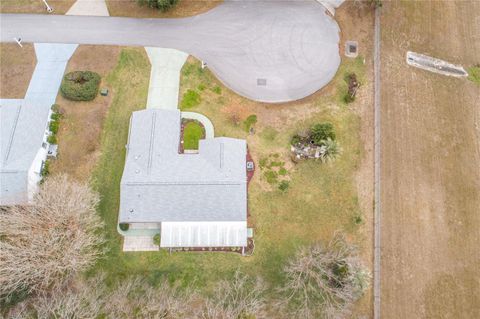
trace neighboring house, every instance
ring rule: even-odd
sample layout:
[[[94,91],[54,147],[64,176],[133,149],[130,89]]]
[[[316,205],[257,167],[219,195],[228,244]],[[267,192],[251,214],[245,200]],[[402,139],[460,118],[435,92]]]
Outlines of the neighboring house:
[[[46,159],[49,145],[46,141],[49,133],[48,129],[51,112],[51,108],[55,101],[67,62],[78,45],[68,44],[35,44],[35,51],[38,61],[24,99],[0,99],[0,205],[6,205],[25,204],[32,200],[41,179],[41,172]]]
[[[41,180],[41,172],[47,156],[48,143],[46,141],[48,134],[48,120],[50,117],[50,107],[26,104],[24,100],[0,100],[1,133],[0,166],[0,205],[6,205],[23,204],[31,201],[37,189],[38,182]]]
[[[119,223],[127,223],[137,229],[143,227],[147,229],[157,228],[160,235],[160,247],[167,248],[194,247],[247,247],[247,181],[246,166],[247,146],[245,140],[222,137],[200,140],[198,154],[186,154],[178,153],[181,133],[181,112],[176,110],[148,109],[132,113],[126,159],[121,185]]]

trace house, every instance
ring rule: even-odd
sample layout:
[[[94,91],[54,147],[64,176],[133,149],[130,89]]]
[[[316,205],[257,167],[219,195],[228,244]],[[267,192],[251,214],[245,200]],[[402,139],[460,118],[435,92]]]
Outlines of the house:
[[[41,179],[41,172],[47,156],[49,146],[46,140],[49,134],[49,121],[52,112],[51,108],[55,101],[67,62],[78,45],[66,44],[35,44],[35,51],[37,59],[37,63],[24,99],[0,99],[0,205],[7,205],[24,204],[30,202],[37,191],[38,183]]]
[[[47,152],[48,144],[46,140],[48,135],[48,120],[50,117],[50,107],[36,105],[26,104],[24,99],[12,100],[4,99],[0,101],[1,134],[0,165],[0,205],[7,205],[22,204],[31,201],[37,189],[38,182],[41,180],[41,172],[47,156]]]
[[[247,177],[246,166],[247,146],[245,140],[221,137],[200,140],[198,154],[180,154],[181,120],[181,112],[177,110],[149,109],[132,113],[125,166],[121,183],[119,223],[129,225],[130,229],[134,228],[157,229],[160,236],[160,248],[206,247],[247,247]]]

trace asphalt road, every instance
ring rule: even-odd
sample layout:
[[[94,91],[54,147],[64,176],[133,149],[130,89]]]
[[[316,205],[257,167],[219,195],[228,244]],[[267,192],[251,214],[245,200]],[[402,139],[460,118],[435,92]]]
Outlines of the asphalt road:
[[[314,1],[287,2],[283,1],[236,1],[226,2],[204,14],[189,18],[175,19],[146,19],[106,17],[14,14],[0,14],[0,42],[12,42],[14,37],[21,37],[23,42],[143,46],[173,48],[189,53],[206,62],[210,68],[223,83],[239,94],[254,100],[266,102],[284,102],[300,99],[315,92],[327,84],[334,76],[340,63],[339,48],[339,27],[333,19],[325,14],[323,6]],[[102,60],[110,57],[97,57]]]

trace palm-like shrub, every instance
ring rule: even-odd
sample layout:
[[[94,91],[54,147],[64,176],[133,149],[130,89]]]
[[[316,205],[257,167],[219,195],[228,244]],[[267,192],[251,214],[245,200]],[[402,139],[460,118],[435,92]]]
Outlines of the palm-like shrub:
[[[336,141],[329,138],[325,140],[322,140],[320,143],[321,146],[320,159],[323,162],[330,162],[335,160],[337,156],[341,153],[341,149],[337,142]]]

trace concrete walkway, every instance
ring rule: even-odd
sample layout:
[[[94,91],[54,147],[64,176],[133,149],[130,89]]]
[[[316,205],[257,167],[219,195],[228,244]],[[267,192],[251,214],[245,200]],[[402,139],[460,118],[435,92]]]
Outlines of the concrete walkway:
[[[178,108],[180,72],[189,54],[174,49],[146,47],[145,49],[150,60],[151,64],[151,69],[149,89],[147,103],[147,108],[176,109]]]
[[[157,251],[159,250],[159,246],[155,245],[153,242],[153,236],[144,236],[140,235],[138,236],[127,236],[123,237],[123,251],[133,252],[134,251]]]
[[[81,44],[118,45],[174,48],[193,55],[207,63],[210,70],[227,86],[239,94],[254,100],[271,103],[293,101],[310,95],[329,83],[336,73],[340,63],[339,46],[339,28],[335,20],[326,13],[325,7],[315,1],[226,1],[215,8],[203,14],[193,17],[177,19],[148,19],[113,17],[76,16],[21,14],[0,14],[0,38],[2,42],[13,42],[13,37],[20,37],[27,42],[77,43]]]
[[[181,112],[181,117],[185,119],[190,119],[199,121],[204,126],[205,130],[205,139],[214,138],[214,127],[212,123],[207,117],[202,114],[194,112]]]
[[[77,0],[67,12],[66,15],[93,16],[109,16],[108,8],[104,0]]]

